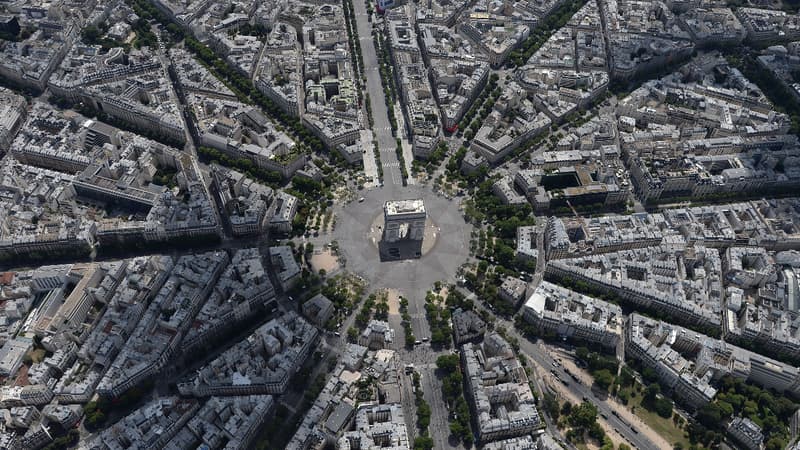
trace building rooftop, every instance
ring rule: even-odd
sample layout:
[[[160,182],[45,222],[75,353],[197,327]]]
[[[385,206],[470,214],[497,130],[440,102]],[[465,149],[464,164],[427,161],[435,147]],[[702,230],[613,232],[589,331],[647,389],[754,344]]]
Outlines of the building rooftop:
[[[482,344],[465,343],[461,349],[461,358],[468,385],[468,396],[477,415],[478,433],[481,442],[487,442],[501,438],[527,435],[539,427],[541,422],[529,384],[524,370],[516,358],[510,345],[497,332],[486,336]]]
[[[403,200],[387,201],[384,206],[385,215],[388,218],[396,216],[401,216],[409,214],[425,214],[425,207],[422,199],[416,199],[412,200]]]
[[[193,395],[201,397],[213,395],[268,394],[282,394],[290,379],[302,365],[315,347],[319,333],[314,327],[293,311],[289,311],[259,327],[252,334],[229,349],[199,370],[192,380],[179,385],[179,390],[185,395]]]
[[[407,450],[411,448],[402,405],[395,403],[380,405],[367,405],[359,407],[356,413],[355,424],[355,430],[345,433],[337,442],[337,450],[347,450],[359,448],[369,449],[378,448],[393,450]]]

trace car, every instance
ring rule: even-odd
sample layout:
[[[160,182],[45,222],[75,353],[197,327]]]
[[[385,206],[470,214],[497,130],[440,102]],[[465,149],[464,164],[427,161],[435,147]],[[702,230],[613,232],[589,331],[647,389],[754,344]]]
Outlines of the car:
[[[637,428],[632,425],[630,427],[631,431],[633,431],[633,433],[638,434],[639,432]]]
[[[606,420],[608,420],[608,416],[604,413],[600,413],[601,417]]]
[[[342,335],[338,332],[334,332],[334,334],[336,337],[340,337]]]
[[[423,337],[422,340],[422,342],[428,342],[429,338],[427,337]]]
[[[358,200],[359,204],[360,203],[365,201],[365,198],[364,197],[360,197]]]
[[[582,395],[582,399],[584,402],[588,402],[588,397],[584,395],[583,397]]]
[[[423,341],[417,340],[415,341],[415,345],[420,345],[422,342]]]

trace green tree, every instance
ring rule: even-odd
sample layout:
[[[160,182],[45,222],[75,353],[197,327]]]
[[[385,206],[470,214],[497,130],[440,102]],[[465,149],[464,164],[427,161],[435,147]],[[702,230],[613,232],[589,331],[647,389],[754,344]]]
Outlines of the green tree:
[[[658,376],[654,369],[650,367],[645,367],[642,371],[642,375],[645,380],[650,382],[654,382],[658,380]]]
[[[667,418],[672,416],[673,407],[673,403],[669,399],[663,398],[659,398],[655,403],[655,409],[656,413],[662,417]]]
[[[90,44],[96,44],[101,36],[101,32],[95,25],[90,25],[83,29],[82,35],[85,41]]]
[[[448,373],[448,374],[456,370],[459,366],[459,355],[449,354],[447,355],[443,355],[438,357],[436,361],[436,366],[440,369]]]
[[[721,416],[725,418],[733,416],[734,410],[733,406],[729,403],[725,401],[719,400],[721,401],[717,401],[717,406],[719,409]]]
[[[358,337],[359,334],[357,329],[353,327],[349,327],[347,331],[347,335],[348,339],[349,342],[353,342],[357,341]]]
[[[644,394],[644,399],[647,401],[654,401],[661,391],[659,383],[650,383],[646,388]]]
[[[557,420],[560,414],[558,401],[554,395],[548,392],[544,392],[543,401],[544,410],[547,411],[550,416],[553,420]]]
[[[422,435],[416,437],[414,441],[414,450],[429,450],[433,449],[434,445],[432,438],[426,435]]]
[[[596,422],[597,416],[597,408],[592,404],[588,402],[584,402],[573,408],[569,417],[569,421],[572,426],[585,428],[588,429],[592,424]]]
[[[622,387],[633,386],[635,379],[634,375],[630,368],[624,365],[620,370],[619,383]]]
[[[427,430],[430,423],[431,410],[429,405],[423,399],[417,406],[417,424],[420,430]]]
[[[722,414],[719,408],[716,404],[712,402],[705,405],[698,411],[697,416],[698,421],[702,424],[707,427],[718,427],[722,419]]]
[[[617,392],[617,396],[623,404],[627,405],[631,397],[631,393],[630,393],[629,389],[621,389]]]
[[[601,441],[605,438],[605,433],[602,427],[599,423],[595,421],[589,427],[589,435],[596,440]]]
[[[785,446],[787,443],[782,439],[778,437],[771,437],[766,443],[766,450],[782,450]]]
[[[613,383],[614,379],[614,375],[607,369],[603,369],[596,371],[593,375],[596,386],[604,391],[608,391],[609,386]]]

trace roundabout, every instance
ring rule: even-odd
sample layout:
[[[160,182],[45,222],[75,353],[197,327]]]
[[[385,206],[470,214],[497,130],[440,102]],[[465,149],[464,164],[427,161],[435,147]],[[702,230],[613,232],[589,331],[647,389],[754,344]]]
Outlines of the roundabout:
[[[428,216],[425,223],[424,239],[423,239],[421,247],[421,256],[428,254],[433,248],[440,231],[440,227]],[[370,234],[370,241],[376,250],[380,251],[380,242],[383,237],[384,222],[384,216],[382,212],[374,218],[370,227],[369,236]]]
[[[332,239],[337,241],[340,255],[344,258],[346,270],[361,276],[373,287],[395,289],[405,296],[424,298],[425,293],[437,281],[454,282],[457,270],[469,258],[469,243],[472,226],[464,221],[459,199],[449,199],[435,194],[426,187],[413,185],[404,187],[394,186],[362,191],[363,200],[343,205],[336,210],[337,222]],[[384,207],[387,201],[418,199],[423,200],[427,216],[420,255],[414,258],[391,261],[380,261],[379,244],[383,231]]]

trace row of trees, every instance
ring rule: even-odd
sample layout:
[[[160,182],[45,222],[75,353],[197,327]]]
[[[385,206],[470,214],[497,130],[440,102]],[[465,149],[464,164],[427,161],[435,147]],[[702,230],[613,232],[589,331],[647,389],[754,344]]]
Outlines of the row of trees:
[[[456,152],[448,161],[446,168],[448,178],[458,179],[460,176],[460,167],[466,154],[468,150],[467,147],[462,145]]]
[[[449,309],[442,307],[442,298],[430,291],[426,294],[425,305],[426,315],[431,331],[430,341],[432,345],[450,347],[451,343],[451,336],[452,330],[450,324],[451,313]]]
[[[395,77],[393,65],[391,60],[390,51],[385,39],[378,33],[373,32],[373,39],[379,61],[379,69],[384,90],[384,97],[387,109],[388,117],[393,135],[397,136],[398,126],[394,106],[397,99],[397,91],[395,83]]]
[[[552,13],[537,24],[528,38],[521,44],[520,48],[511,52],[509,58],[509,63],[514,66],[520,66],[525,64],[528,60],[551,36],[555,32],[563,27],[572,17],[586,2],[586,0],[571,0],[563,3]]]
[[[396,139],[396,155],[398,159],[399,163],[399,167],[401,174],[402,185],[405,186],[407,185],[408,173],[405,163],[402,146],[401,140],[398,136]]]
[[[257,105],[267,112],[270,117],[275,119],[281,124],[307,149],[314,151],[320,151],[324,149],[323,142],[302,124],[300,119],[287,113],[268,97],[256,88],[250,79],[231,66],[208,47],[191,36],[185,36],[186,47],[193,52],[206,67],[219,78],[226,82],[227,86],[236,94],[240,101]]]
[[[355,18],[355,14],[352,0],[343,0],[343,8],[347,30],[348,32],[353,68],[356,74],[363,76],[364,73],[362,52]],[[362,90],[359,90],[359,99],[362,95]]]
[[[378,176],[379,180],[383,181],[383,168],[381,162],[379,145],[377,140],[373,140],[373,153],[377,167]]]
[[[410,319],[410,315],[408,312],[408,299],[401,297],[399,304],[399,310],[401,314],[402,324],[404,331],[405,345],[408,347],[412,347],[415,343],[415,337],[411,325]]]
[[[431,408],[424,398],[421,386],[419,373],[414,372],[412,377],[415,395],[415,401],[417,413],[417,426],[419,430],[419,434],[414,441],[414,450],[429,450],[433,449],[434,445],[433,439],[430,437],[428,429],[430,424]]]
[[[460,121],[463,124],[470,124],[475,116],[479,111],[488,98],[490,94],[496,90],[499,79],[499,75],[495,73],[490,76],[489,79],[478,97],[473,103],[467,112],[462,117]],[[463,130],[466,127],[462,127]]]
[[[213,148],[201,146],[197,150],[198,155],[203,162],[219,164],[226,167],[232,168],[245,174],[249,177],[260,181],[272,187],[278,187],[284,178],[280,173],[257,167],[253,161],[247,158],[233,158]]]
[[[450,416],[450,433],[464,443],[465,448],[470,448],[474,440],[474,435],[471,428],[471,417],[469,407],[464,396],[463,377],[461,370],[459,356],[454,354],[438,356],[436,363],[437,368],[441,371],[443,376],[442,383],[442,391],[443,397],[453,414]]]
[[[477,111],[478,117],[475,117],[470,123],[468,128],[463,131],[463,135],[465,140],[465,145],[475,136],[485,120],[491,112],[495,103],[502,93],[501,87],[496,87],[489,92],[488,89],[481,94],[482,97],[488,93],[488,96]]]
[[[385,292],[379,296],[374,293],[370,294],[364,302],[361,309],[357,315],[355,321],[360,328],[364,329],[373,317],[378,320],[386,320],[388,316],[388,300]]]

